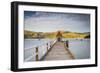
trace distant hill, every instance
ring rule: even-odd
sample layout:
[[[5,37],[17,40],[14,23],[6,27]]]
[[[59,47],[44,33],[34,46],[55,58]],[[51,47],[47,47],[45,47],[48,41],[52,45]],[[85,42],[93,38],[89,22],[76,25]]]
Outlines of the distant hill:
[[[89,33],[83,33],[71,32],[66,32],[68,33],[64,32],[63,35],[64,38],[84,38],[89,35],[91,34]]]
[[[44,38],[48,38],[53,39],[51,38],[56,38],[56,36],[57,32],[36,32],[25,30],[24,31],[24,38],[40,38],[38,39]],[[62,35],[62,38],[82,38],[80,39],[90,38],[90,32],[79,33],[75,32],[65,31],[61,31]]]

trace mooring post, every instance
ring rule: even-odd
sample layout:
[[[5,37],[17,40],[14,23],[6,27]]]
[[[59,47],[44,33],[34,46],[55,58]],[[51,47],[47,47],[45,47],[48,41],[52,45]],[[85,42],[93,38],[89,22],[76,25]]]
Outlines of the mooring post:
[[[69,49],[69,45],[67,40],[66,43],[66,45]]]
[[[38,47],[36,47],[36,61],[38,61]]]

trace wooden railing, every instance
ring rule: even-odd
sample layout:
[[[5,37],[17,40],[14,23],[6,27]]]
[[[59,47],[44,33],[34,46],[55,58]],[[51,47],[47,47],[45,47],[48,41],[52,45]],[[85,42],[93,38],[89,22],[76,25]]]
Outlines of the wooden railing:
[[[51,48],[56,41],[55,39],[55,41],[51,41],[38,46],[30,48],[24,50],[24,61],[37,61],[41,60],[44,56],[45,54],[46,56],[46,54]]]
[[[75,56],[74,55],[69,48],[69,41],[68,40],[64,40],[64,45],[68,53],[69,53],[71,58],[74,59],[75,59]]]

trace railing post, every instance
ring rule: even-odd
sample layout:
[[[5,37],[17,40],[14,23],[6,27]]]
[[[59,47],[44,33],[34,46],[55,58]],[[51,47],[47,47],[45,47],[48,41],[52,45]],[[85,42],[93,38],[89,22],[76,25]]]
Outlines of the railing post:
[[[36,47],[36,61],[38,61],[38,47]]]
[[[48,50],[48,42],[47,44],[47,52]]]
[[[50,42],[50,47],[52,47],[53,43],[52,45],[53,41]]]
[[[51,47],[51,42],[50,44],[50,49]]]

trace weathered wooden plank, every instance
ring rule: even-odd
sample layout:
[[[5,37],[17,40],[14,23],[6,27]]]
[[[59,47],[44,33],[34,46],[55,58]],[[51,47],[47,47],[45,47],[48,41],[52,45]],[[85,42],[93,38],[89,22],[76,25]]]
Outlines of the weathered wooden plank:
[[[65,48],[64,42],[56,42],[54,46],[52,47],[51,51],[47,54],[43,60],[67,60],[72,59],[74,58],[70,55],[72,55],[67,48],[66,46]]]

